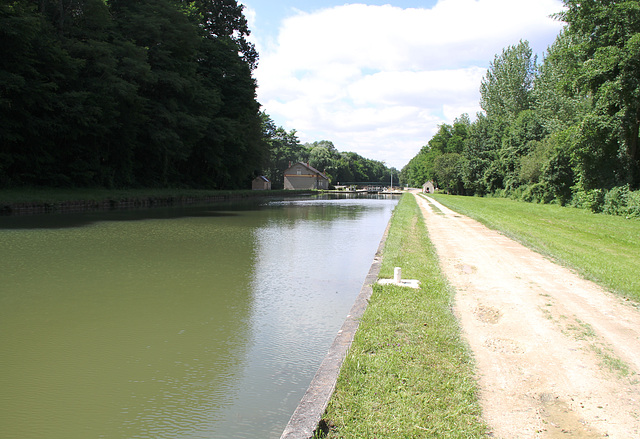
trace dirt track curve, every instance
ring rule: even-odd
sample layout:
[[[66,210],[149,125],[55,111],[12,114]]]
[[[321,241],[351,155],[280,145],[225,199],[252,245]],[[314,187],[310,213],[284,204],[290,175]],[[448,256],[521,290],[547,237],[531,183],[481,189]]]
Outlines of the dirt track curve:
[[[484,417],[490,428],[490,436],[503,439],[526,438],[604,438],[628,439],[640,438],[640,311],[632,304],[614,296],[570,271],[475,221],[454,212],[432,199],[416,195],[426,221],[430,237],[438,252],[442,269],[455,289],[455,312],[475,359]]]

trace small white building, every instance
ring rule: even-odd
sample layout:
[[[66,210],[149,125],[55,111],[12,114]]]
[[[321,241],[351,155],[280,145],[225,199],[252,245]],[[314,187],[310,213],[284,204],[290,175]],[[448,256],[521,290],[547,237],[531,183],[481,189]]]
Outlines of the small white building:
[[[422,190],[423,193],[435,193],[435,187],[433,182],[431,181],[427,181],[429,182],[424,183]]]

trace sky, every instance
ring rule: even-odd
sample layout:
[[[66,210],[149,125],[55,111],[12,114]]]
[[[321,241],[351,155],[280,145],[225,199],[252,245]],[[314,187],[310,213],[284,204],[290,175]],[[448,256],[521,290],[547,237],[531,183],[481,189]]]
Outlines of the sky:
[[[250,40],[255,44],[260,56],[258,68],[253,72],[258,84],[257,98],[276,125],[296,132],[301,143],[328,140],[340,151],[351,151],[367,158],[382,161],[388,166],[402,169],[436,133],[440,124],[451,124],[465,112],[474,120],[479,107],[481,81],[494,58],[506,48],[527,39],[540,62],[564,24],[549,16],[562,10],[562,0],[395,0],[348,3],[344,1],[242,0],[251,33]]]

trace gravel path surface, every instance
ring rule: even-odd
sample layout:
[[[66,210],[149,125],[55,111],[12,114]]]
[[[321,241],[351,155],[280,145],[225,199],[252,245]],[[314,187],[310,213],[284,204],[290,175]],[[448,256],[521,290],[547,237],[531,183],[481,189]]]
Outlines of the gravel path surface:
[[[416,194],[443,270],[456,291],[454,310],[475,358],[484,416],[491,429],[491,437],[507,439],[522,438],[603,438],[632,439],[640,437],[640,313],[637,307],[582,279],[574,273],[471,219],[453,212],[436,201]]]

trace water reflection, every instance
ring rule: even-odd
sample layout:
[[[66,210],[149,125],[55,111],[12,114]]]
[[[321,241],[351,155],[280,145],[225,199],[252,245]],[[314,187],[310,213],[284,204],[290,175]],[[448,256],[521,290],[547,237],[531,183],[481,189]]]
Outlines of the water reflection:
[[[103,437],[126,438],[177,438],[209,421],[210,413],[231,402],[237,389],[229,384],[245,362],[244,348],[249,337],[250,285],[253,262],[253,239],[254,219],[239,217],[224,222],[208,217],[188,217],[175,220],[145,220],[125,222],[99,222],[90,227],[52,230],[5,231],[0,236],[3,250],[0,273],[0,331],[3,335],[0,351],[0,420],[4,437],[34,438]]]
[[[382,200],[343,199],[339,201],[315,200],[294,203],[280,202],[281,209],[271,211],[267,223],[255,230],[256,252],[253,285],[253,307],[251,315],[252,341],[241,385],[246,391],[241,393],[233,407],[229,407],[218,426],[219,430],[212,432],[214,438],[232,437],[237,438],[262,437],[278,438],[309,384],[360,290],[395,202]]]
[[[4,437],[37,438],[99,437],[112,438],[179,438],[278,437],[325,354],[361,286],[395,201],[387,200],[329,199],[298,202],[279,200],[270,202],[181,209],[82,215],[48,215],[39,226],[15,227],[15,219],[0,218],[0,334],[0,428]],[[62,216],[68,216],[65,228],[60,226]]]

